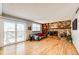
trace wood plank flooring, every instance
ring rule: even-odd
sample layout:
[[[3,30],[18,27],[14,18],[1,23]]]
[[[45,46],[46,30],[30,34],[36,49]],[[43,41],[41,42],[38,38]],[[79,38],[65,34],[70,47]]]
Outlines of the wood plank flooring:
[[[54,36],[55,37],[48,37],[39,41],[28,41],[16,44],[4,47],[5,48],[0,48],[0,55],[77,55],[78,54],[73,44],[70,43],[63,39],[64,40],[61,40],[58,38]]]

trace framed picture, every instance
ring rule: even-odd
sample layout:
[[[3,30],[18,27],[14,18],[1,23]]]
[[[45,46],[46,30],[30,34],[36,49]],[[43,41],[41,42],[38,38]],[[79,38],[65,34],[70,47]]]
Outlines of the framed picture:
[[[77,17],[72,23],[72,28],[73,30],[77,30]]]
[[[29,25],[28,30],[31,30],[31,26],[30,27]]]

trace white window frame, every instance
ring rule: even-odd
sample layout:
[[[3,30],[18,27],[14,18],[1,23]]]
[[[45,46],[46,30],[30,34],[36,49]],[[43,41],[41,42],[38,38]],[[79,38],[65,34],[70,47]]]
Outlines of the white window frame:
[[[7,20],[2,21],[4,22],[8,22],[15,23],[15,30],[17,30],[17,24],[23,24],[21,23],[25,24],[25,29],[24,30],[25,34],[24,37],[24,41],[26,41],[26,30],[27,32],[26,27],[26,23],[21,21],[9,20],[5,19]],[[17,38],[16,36],[15,38],[15,42],[11,44],[18,43]],[[17,32],[14,34],[17,35]],[[23,42],[21,41],[20,41],[18,42]],[[11,45],[9,44],[8,44],[6,45]]]

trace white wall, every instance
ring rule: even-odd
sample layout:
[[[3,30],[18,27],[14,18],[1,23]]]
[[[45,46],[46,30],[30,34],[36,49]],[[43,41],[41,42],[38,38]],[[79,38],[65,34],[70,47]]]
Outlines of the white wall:
[[[32,22],[28,22],[26,23],[27,25],[27,40],[29,39],[29,35],[33,32],[30,30],[28,30],[28,27],[32,26]]]
[[[3,22],[1,17],[0,20],[0,47],[3,46]]]
[[[4,44],[2,43],[3,35],[3,31],[2,26],[3,28],[2,23],[2,17],[1,19],[2,13],[2,3],[0,3],[0,47]]]
[[[2,4],[0,2],[0,17],[2,14]]]
[[[72,30],[72,35],[73,43],[75,46],[79,54],[79,11],[75,16],[75,17],[76,18],[72,19],[72,23],[74,19],[77,18],[78,19],[77,22],[78,20],[77,25],[77,30]]]

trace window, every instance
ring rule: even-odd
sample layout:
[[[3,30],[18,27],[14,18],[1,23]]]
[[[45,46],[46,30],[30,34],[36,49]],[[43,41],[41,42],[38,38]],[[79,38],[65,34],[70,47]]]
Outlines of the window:
[[[16,42],[15,41],[15,23],[11,22],[4,22],[4,45],[12,43]]]
[[[17,26],[17,40],[18,42],[26,40],[25,39],[25,24],[21,23],[18,23]]]
[[[21,22],[15,22],[9,21],[5,21],[4,24],[4,45],[6,45],[19,42],[24,41],[26,38],[26,32],[25,27],[26,29],[25,25],[26,27],[25,23]]]
[[[40,31],[40,24],[33,23],[32,26],[32,31]]]

